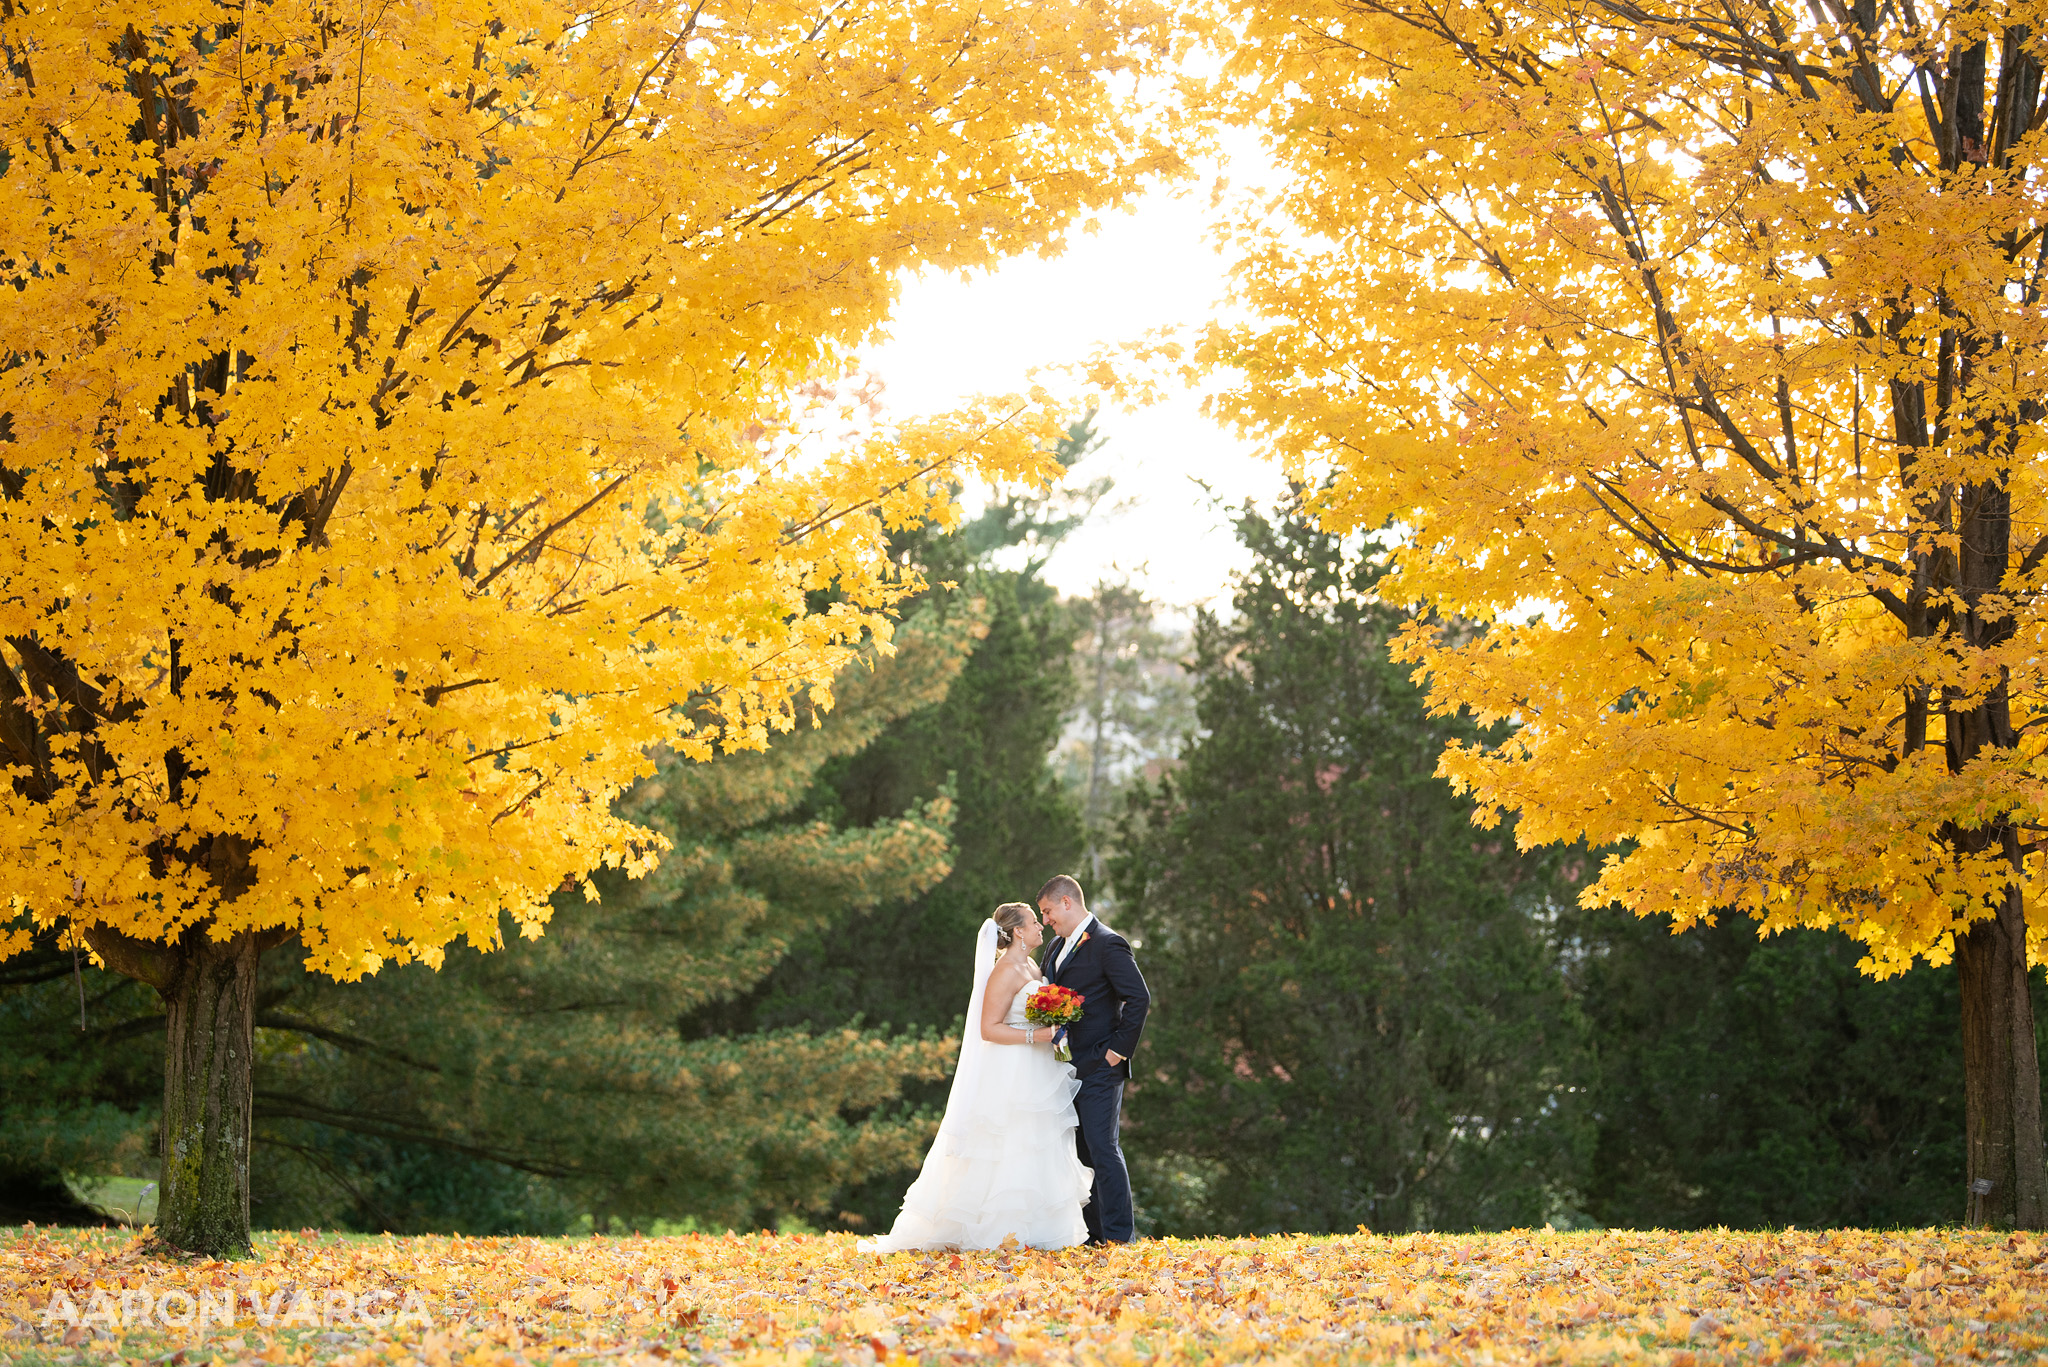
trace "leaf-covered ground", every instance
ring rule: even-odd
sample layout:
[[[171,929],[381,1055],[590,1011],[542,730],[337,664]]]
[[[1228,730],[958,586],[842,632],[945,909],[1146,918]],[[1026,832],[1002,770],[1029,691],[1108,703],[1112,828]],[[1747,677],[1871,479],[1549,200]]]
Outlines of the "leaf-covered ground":
[[[264,1236],[258,1262],[172,1264],[139,1256],[133,1235],[29,1230],[0,1231],[0,1362],[289,1362],[485,1364],[551,1361],[566,1356],[743,1367],[915,1361],[939,1367],[985,1358],[1122,1367],[1149,1361],[1627,1362],[1677,1367],[1803,1361],[2048,1363],[2048,1268],[2033,1237],[1961,1232],[1595,1233],[1149,1241],[1117,1250],[870,1256],[844,1236],[529,1239]],[[176,1327],[161,1318],[196,1320],[202,1296],[217,1321],[231,1303],[234,1323]]]

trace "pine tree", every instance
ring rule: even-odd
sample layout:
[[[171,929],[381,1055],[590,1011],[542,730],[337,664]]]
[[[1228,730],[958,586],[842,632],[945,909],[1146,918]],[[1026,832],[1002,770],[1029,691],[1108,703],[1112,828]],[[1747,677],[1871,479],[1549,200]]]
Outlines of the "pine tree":
[[[154,1174],[150,1145],[162,1092],[162,1006],[142,984],[100,970],[61,944],[55,930],[39,933],[28,951],[0,965],[0,1225],[98,1223],[99,1215],[79,1202],[64,1184],[68,1174]]]
[[[1248,512],[1238,526],[1256,559],[1237,584],[1232,619],[1198,618],[1194,672],[1201,731],[1182,755],[1182,766],[1134,799],[1114,873],[1125,932],[1136,931],[1157,1007],[1137,1062],[1127,1114],[1140,1169],[1139,1198],[1168,1233],[1527,1226],[1557,1213],[1582,1172],[1589,1134],[1574,1091],[1587,1069],[1584,1027],[1567,996],[1547,928],[1575,890],[1564,860],[1518,855],[1507,832],[1474,830],[1470,810],[1433,771],[1446,738],[1475,728],[1428,717],[1421,694],[1386,654],[1405,617],[1373,596],[1380,570],[1371,548],[1315,532],[1296,515],[1275,523]]]
[[[1001,901],[1032,898],[1048,874],[1074,869],[1085,845],[1078,808],[1050,764],[1073,695],[1074,616],[1039,575],[1046,555],[1093,510],[1111,488],[1108,479],[1070,480],[1044,495],[1000,499],[955,533],[913,532],[898,539],[897,554],[934,584],[927,605],[946,614],[966,599],[986,603],[988,627],[943,703],[898,720],[867,748],[824,765],[801,811],[835,822],[860,824],[949,792],[957,805],[953,871],[921,895],[805,936],[751,995],[700,1011],[692,1030],[710,1036],[782,1029],[821,1030],[880,1025],[958,1034],[967,997],[975,929]],[[919,1154],[892,1170],[842,1190],[836,1224],[857,1230],[885,1224],[894,1216]],[[1069,471],[1098,444],[1091,413],[1071,425],[1056,454]],[[943,1081],[907,1089],[912,1098],[933,1111],[944,1104]],[[1029,557],[1019,569],[996,567],[1021,549]]]

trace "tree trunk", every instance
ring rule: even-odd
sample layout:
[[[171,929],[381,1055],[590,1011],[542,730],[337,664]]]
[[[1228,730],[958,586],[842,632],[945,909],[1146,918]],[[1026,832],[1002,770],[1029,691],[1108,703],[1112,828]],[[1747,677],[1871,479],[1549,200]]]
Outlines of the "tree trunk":
[[[2026,955],[2026,929],[2021,891],[2009,888],[1996,917],[1977,922],[1956,940],[1960,984],[1966,1112],[1966,1224],[1979,1227],[2041,1229],[2048,1212],[2048,1167],[2044,1167],[2041,1091]]]
[[[160,1238],[177,1248],[218,1258],[251,1255],[249,1160],[252,1104],[253,1017],[260,950],[255,937],[246,932],[218,945],[201,934],[186,937],[180,973],[166,997],[167,1015],[163,1161],[158,1200]]]
[[[2013,876],[1989,909],[1994,913],[1955,936],[1961,1003],[1966,1132],[1965,1221],[1969,1226],[2038,1229],[2044,1226],[2044,1187],[2048,1187],[2048,1167],[2044,1167],[2041,1088],[2028,979],[2022,850],[2008,817],[1949,835],[1960,852],[2001,853]],[[1953,565],[1955,586],[1969,610],[1950,619],[1962,642],[1979,651],[1997,651],[2013,637],[2014,618],[1980,610],[1999,601],[2009,566],[2012,492],[2001,482],[1962,486],[1953,505],[1959,520]],[[2019,746],[2006,683],[2002,680],[1974,705],[1949,706],[1944,730],[1948,772],[1963,775],[1979,757]],[[1958,379],[1963,388],[1970,382],[1972,345],[1962,347]],[[1988,450],[1998,436],[1987,429],[1984,435]]]
[[[1085,852],[1091,887],[1100,892],[1103,881],[1103,862],[1099,847],[1099,795],[1104,775],[1109,663],[1112,648],[1109,639],[1113,614],[1106,589],[1098,582],[1094,605],[1094,684],[1092,708],[1093,726],[1088,781],[1084,800]]]
[[[250,1256],[250,1144],[252,1121],[253,1016],[260,954],[279,941],[279,933],[239,933],[223,943],[209,939],[204,925],[188,928],[175,944],[149,943],[100,927],[85,932],[88,941],[112,969],[155,986],[167,1005],[162,1167],[159,1181],[157,1236],[165,1245],[186,1252],[222,1259]]]

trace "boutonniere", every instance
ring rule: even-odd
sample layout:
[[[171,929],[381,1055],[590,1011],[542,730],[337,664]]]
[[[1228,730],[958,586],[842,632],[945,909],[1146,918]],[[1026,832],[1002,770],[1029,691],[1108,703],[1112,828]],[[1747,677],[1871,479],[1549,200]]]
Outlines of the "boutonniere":
[[[1076,951],[1090,939],[1092,933],[1088,932],[1084,932],[1079,938],[1074,941],[1071,952]]]

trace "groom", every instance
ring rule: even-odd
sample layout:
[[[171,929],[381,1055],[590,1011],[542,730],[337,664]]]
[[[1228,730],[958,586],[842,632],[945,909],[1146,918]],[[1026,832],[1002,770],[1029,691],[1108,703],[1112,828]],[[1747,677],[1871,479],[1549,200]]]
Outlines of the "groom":
[[[1132,1194],[1119,1140],[1121,1104],[1131,1056],[1137,1046],[1151,999],[1128,942],[1090,915],[1079,883],[1069,875],[1056,875],[1045,884],[1038,897],[1039,912],[1058,936],[1046,950],[1041,966],[1050,982],[1083,994],[1083,1016],[1067,1033],[1080,1090],[1076,1098],[1078,1156],[1094,1173],[1093,1195],[1083,1211],[1091,1245],[1129,1242],[1135,1239]]]

